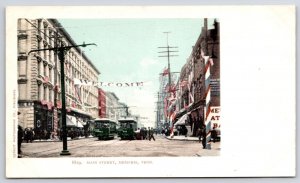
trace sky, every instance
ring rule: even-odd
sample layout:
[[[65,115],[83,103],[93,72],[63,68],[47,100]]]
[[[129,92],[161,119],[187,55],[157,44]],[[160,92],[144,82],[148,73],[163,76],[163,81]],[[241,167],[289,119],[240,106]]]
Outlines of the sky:
[[[159,47],[163,47],[167,46],[167,34],[162,32],[170,32],[168,35],[168,45],[179,47],[174,49],[178,51],[177,56],[170,59],[171,68],[171,72],[179,72],[189,56],[201,32],[203,25],[203,19],[57,19],[70,35],[76,44],[89,43],[96,43],[98,46],[89,46],[82,49],[87,56],[101,73],[99,76],[99,82],[145,82],[146,84],[141,87],[103,87],[103,91],[110,91],[115,93],[121,101],[125,103],[130,107],[129,110],[134,114],[140,115],[150,126],[154,126],[156,118],[156,111],[157,93],[159,90],[159,75],[167,65],[167,57],[158,57],[165,54],[158,52],[167,50]],[[209,26],[214,20],[209,20]]]

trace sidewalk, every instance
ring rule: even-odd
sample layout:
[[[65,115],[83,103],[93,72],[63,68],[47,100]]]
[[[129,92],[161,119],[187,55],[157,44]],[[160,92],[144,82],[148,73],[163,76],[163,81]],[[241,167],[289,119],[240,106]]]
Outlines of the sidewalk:
[[[202,149],[202,148],[196,153],[196,156],[200,157],[205,156],[219,156],[220,154],[221,147],[220,146],[220,142],[215,142],[217,143],[209,142],[211,143],[207,144],[207,148],[206,149]],[[166,139],[171,140],[188,141],[195,141],[199,142],[199,141],[198,137],[194,137],[176,136],[171,137],[169,136],[165,136]],[[201,142],[200,145],[198,145],[202,147]]]

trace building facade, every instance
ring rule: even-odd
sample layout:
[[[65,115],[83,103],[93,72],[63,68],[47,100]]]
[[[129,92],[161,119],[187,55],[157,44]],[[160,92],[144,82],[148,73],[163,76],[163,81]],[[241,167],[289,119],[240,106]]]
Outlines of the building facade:
[[[99,88],[98,92],[99,91],[98,95],[99,99],[99,117],[102,118],[106,118],[107,114],[106,111],[107,113],[106,102],[106,95],[104,90],[100,88]]]
[[[175,119],[175,121],[179,120],[182,116],[187,115],[188,126],[190,126],[192,136],[197,136],[197,130],[204,125],[209,126],[209,130],[212,125],[216,126],[211,120],[211,111],[216,109],[220,110],[220,69],[219,26],[219,22],[215,19],[208,29],[208,20],[204,18],[204,25],[198,38],[186,63],[182,68],[180,76],[179,87],[177,98],[180,104]]]
[[[106,117],[110,119],[116,120],[120,119],[117,117],[119,116],[118,111],[119,103],[119,99],[116,95],[115,93],[111,92],[106,92]]]
[[[54,131],[60,127],[61,91],[61,82],[60,61],[54,48],[65,46],[76,45],[68,33],[56,19],[27,19],[23,18],[18,20],[18,95],[18,109],[20,113],[19,118],[20,126],[49,131]],[[98,90],[96,86],[84,86],[74,85],[74,78],[92,81],[97,83],[100,72],[80,49],[79,47],[75,47],[65,52],[65,58],[64,63],[65,71],[65,88],[66,106],[68,114],[74,116],[81,121],[85,121],[98,116]]]

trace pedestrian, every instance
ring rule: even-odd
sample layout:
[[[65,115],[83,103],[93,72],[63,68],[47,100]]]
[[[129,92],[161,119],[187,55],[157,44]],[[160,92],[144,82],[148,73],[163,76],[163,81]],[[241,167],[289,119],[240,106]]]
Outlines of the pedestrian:
[[[215,128],[215,126],[214,126],[212,131],[211,132],[211,139],[212,137],[214,144],[217,138],[217,132]]]
[[[183,126],[183,134],[186,138],[187,137],[187,133],[188,131],[186,127],[187,126]]]
[[[144,134],[144,138],[145,140],[149,138],[148,137],[149,134],[146,127],[145,126]]]
[[[150,130],[150,127],[148,127],[149,139],[149,141],[151,141],[152,137],[155,142],[154,134],[153,136],[154,132],[152,127]]]
[[[21,158],[21,153],[22,153],[21,149],[21,145],[23,140],[24,134],[22,127],[19,125],[18,126],[18,158]]]
[[[29,141],[29,137],[30,139],[29,135],[30,137],[29,130],[30,129],[26,128],[24,130],[24,142],[25,140],[27,144]]]
[[[207,136],[206,131],[206,127],[204,124],[203,127],[201,134],[202,134],[202,144],[204,150],[206,147],[206,134]]]
[[[165,129],[162,129],[161,134],[164,135],[165,135]]]
[[[202,130],[203,129],[199,128],[197,130],[197,135],[199,139],[199,144],[201,142],[202,136]]]
[[[32,143],[34,139],[35,135],[35,133],[33,129],[34,128],[30,128],[31,133],[31,137],[30,142]]]

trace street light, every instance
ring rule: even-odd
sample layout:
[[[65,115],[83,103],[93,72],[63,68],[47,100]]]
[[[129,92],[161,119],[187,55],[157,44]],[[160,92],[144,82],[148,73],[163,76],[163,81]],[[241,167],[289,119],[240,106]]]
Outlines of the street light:
[[[66,121],[66,114],[65,95],[65,84],[64,67],[65,51],[67,51],[72,48],[77,47],[85,47],[91,45],[93,45],[98,46],[94,43],[88,44],[82,43],[84,44],[78,45],[66,46],[56,47],[52,48],[44,49],[31,50],[28,54],[28,55],[33,52],[43,51],[48,50],[53,50],[58,52],[58,54],[61,65],[60,70],[61,68],[61,90],[62,106],[61,111],[62,119],[63,137],[63,149],[60,155],[68,155],[72,154],[68,151],[67,144],[67,133],[66,126],[67,128]]]

